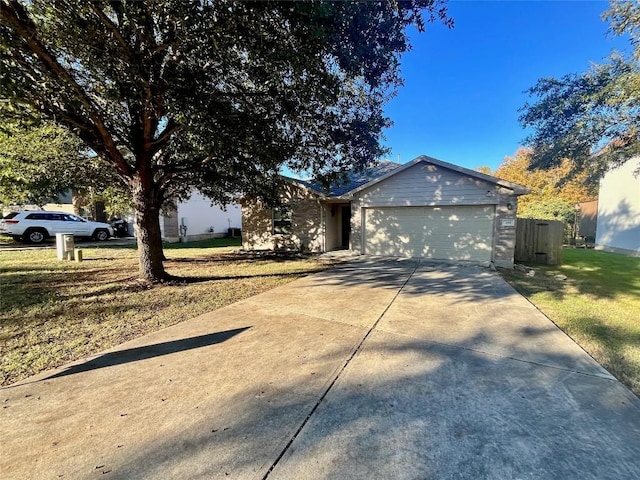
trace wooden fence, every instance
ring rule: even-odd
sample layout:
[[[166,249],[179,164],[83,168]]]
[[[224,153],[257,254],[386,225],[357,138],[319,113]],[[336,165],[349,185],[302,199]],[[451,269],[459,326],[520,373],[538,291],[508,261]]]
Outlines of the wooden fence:
[[[529,263],[551,265],[559,265],[562,261],[562,252],[564,233],[564,222],[560,221],[542,220],[518,218],[516,230],[515,257],[515,263]]]

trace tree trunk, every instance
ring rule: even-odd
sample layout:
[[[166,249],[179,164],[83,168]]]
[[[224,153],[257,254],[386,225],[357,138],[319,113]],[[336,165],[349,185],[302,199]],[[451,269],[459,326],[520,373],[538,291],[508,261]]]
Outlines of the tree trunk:
[[[137,232],[137,240],[139,259],[139,273],[141,278],[156,283],[165,280],[169,277],[164,269],[163,262],[164,257],[159,219],[160,207],[156,192],[150,184],[139,177],[133,181],[133,194]]]

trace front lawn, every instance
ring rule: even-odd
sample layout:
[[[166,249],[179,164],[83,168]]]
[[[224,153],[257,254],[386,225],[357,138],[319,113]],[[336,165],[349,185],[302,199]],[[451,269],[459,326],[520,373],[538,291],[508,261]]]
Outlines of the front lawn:
[[[548,267],[534,266],[536,273],[534,277],[528,277],[521,271],[502,271],[503,275],[518,291],[524,295],[592,356],[640,397],[640,258],[586,249],[564,249],[562,266]],[[556,274],[567,276],[566,280],[555,278]]]
[[[233,254],[237,247],[211,247],[226,243],[223,239],[201,242],[168,245],[165,250],[167,272],[185,280],[153,287],[137,279],[138,258],[134,247],[83,248],[84,259],[82,263],[56,261],[56,250],[30,249],[0,252],[0,379],[3,386],[34,374],[98,352],[133,338],[180,322],[291,281],[305,274],[327,268],[330,264],[315,257]]]

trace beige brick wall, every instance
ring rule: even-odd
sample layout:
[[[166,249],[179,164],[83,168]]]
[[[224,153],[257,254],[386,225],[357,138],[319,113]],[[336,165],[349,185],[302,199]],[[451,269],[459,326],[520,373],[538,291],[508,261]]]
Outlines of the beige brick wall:
[[[496,216],[494,224],[494,235],[493,260],[496,266],[508,268],[512,268],[514,263],[514,259],[516,232],[516,226],[517,198],[509,189],[500,188],[498,192],[499,196],[499,202],[496,206]],[[512,209],[507,206],[511,203]]]
[[[292,212],[292,222],[291,235],[273,234],[272,209],[259,201],[251,199],[245,199],[242,203],[242,238],[243,248],[250,250],[301,250],[319,252],[324,250],[324,238],[322,206],[319,200],[319,196],[306,188],[292,184],[287,184],[283,190],[282,202],[290,207]]]
[[[362,228],[361,221],[362,223],[360,203],[358,197],[353,197],[351,204],[351,220],[350,243],[349,247],[355,254],[362,254]]]

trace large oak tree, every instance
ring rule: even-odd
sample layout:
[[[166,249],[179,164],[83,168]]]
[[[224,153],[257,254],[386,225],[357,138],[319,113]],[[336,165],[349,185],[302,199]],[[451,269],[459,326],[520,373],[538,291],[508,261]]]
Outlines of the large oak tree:
[[[165,279],[158,211],[167,200],[185,196],[195,187],[218,202],[227,202],[240,193],[268,197],[273,194],[273,182],[282,166],[330,176],[345,168],[368,164],[382,152],[379,142],[382,129],[389,124],[382,111],[383,104],[401,83],[398,57],[410,47],[404,28],[412,24],[422,31],[425,22],[440,19],[450,26],[443,0],[315,2],[150,0],[146,1],[0,0],[0,98],[3,116],[50,118],[74,132],[99,156],[105,169],[113,173],[131,192],[136,214],[141,277],[155,282]]]

